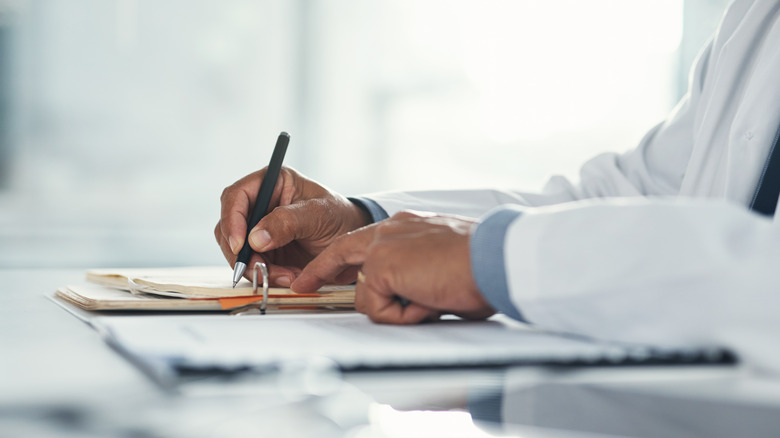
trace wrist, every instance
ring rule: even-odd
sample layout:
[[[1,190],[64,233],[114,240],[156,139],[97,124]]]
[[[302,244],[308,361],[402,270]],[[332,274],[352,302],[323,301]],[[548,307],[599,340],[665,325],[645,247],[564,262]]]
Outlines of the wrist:
[[[468,289],[471,302],[469,308],[474,309],[468,317],[483,318],[487,317],[495,313],[495,309],[482,293],[476,281],[473,264],[471,262],[471,233],[466,234],[466,248],[465,263],[467,275],[467,279],[464,279]]]
[[[360,204],[354,202],[350,202],[350,208],[352,212],[352,216],[355,218],[355,222],[357,225],[354,229],[369,225],[374,222],[370,212]]]
[[[374,222],[371,213],[361,202],[353,200],[352,198],[345,198],[344,202],[347,209],[348,223],[349,231],[350,231],[369,225]]]

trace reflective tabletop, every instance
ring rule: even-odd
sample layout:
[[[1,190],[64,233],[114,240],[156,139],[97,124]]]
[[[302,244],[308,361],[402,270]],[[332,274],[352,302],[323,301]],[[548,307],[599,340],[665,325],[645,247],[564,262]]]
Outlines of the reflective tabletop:
[[[104,343],[101,335],[47,297],[58,287],[83,282],[82,270],[13,270],[0,270],[0,420],[0,436],[67,437],[71,436],[164,437],[268,436],[281,437],[390,437],[591,436],[680,437],[703,436],[775,436],[780,427],[780,379],[752,374],[736,365],[638,366],[542,366],[343,372],[326,362],[286,367],[276,372],[233,375],[194,374],[178,376],[176,384],[164,387],[151,380],[141,369]]]

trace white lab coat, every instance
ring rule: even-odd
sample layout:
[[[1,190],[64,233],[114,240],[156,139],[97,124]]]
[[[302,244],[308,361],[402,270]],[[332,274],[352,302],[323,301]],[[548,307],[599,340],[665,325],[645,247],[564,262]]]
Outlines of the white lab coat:
[[[637,147],[623,154],[606,153],[591,160],[581,168],[581,180],[576,184],[555,176],[539,194],[491,190],[384,193],[368,195],[390,215],[404,208],[484,217],[476,232],[497,212],[490,209],[506,210],[511,203],[523,211],[501,230],[493,259],[471,260],[475,270],[488,263],[503,263],[507,300],[515,309],[497,309],[508,313],[519,312],[525,320],[543,327],[615,340],[652,342],[670,345],[717,344],[735,348],[747,362],[780,371],[780,300],[780,227],[747,209],[780,122],[780,0],[737,0],[729,7],[715,36],[700,54],[691,73],[689,91],[664,122],[650,130]],[[482,290],[492,303],[494,291]]]

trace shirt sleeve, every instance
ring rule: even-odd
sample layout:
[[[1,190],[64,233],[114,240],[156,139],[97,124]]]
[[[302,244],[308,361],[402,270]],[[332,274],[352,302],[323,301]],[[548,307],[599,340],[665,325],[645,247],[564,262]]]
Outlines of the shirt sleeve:
[[[494,309],[518,320],[525,321],[518,308],[512,302],[507,281],[507,265],[504,254],[505,242],[505,237],[510,226],[522,213],[519,208],[509,207],[500,207],[488,214],[474,227],[470,241],[471,264],[475,281],[482,294]]]
[[[366,212],[371,216],[373,222],[375,223],[388,218],[389,216],[387,213],[378,203],[371,199],[364,197],[347,197],[351,202]]]

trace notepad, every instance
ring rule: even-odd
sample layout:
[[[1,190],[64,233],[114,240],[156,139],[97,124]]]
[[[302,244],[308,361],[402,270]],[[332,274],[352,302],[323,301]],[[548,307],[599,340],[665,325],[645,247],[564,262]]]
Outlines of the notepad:
[[[55,296],[82,309],[93,311],[98,310],[161,310],[168,311],[191,310],[196,311],[223,310],[217,300],[203,300],[181,299],[144,294],[133,294],[125,290],[97,285],[63,286],[56,291]]]
[[[87,271],[87,280],[93,284],[65,286],[57,290],[55,297],[86,310],[207,311],[232,310],[260,302],[263,297],[257,294],[249,281],[243,279],[236,288],[232,289],[232,271],[225,267],[179,267],[173,268],[119,269],[96,269]],[[309,294],[296,294],[288,288],[270,288],[266,306],[270,311],[295,310],[316,310],[329,309],[342,310],[354,308],[354,285],[341,286],[331,285]]]
[[[184,298],[249,296],[254,293],[251,282],[243,278],[234,288],[232,284],[232,271],[228,267],[214,266],[197,267],[152,268],[138,269],[96,269],[88,270],[86,276],[88,281],[98,284],[125,289],[135,292]],[[318,290],[319,294],[324,296],[329,295],[349,294],[354,295],[354,285],[327,285]],[[275,295],[297,295],[288,288],[277,288],[271,287],[269,293]]]

